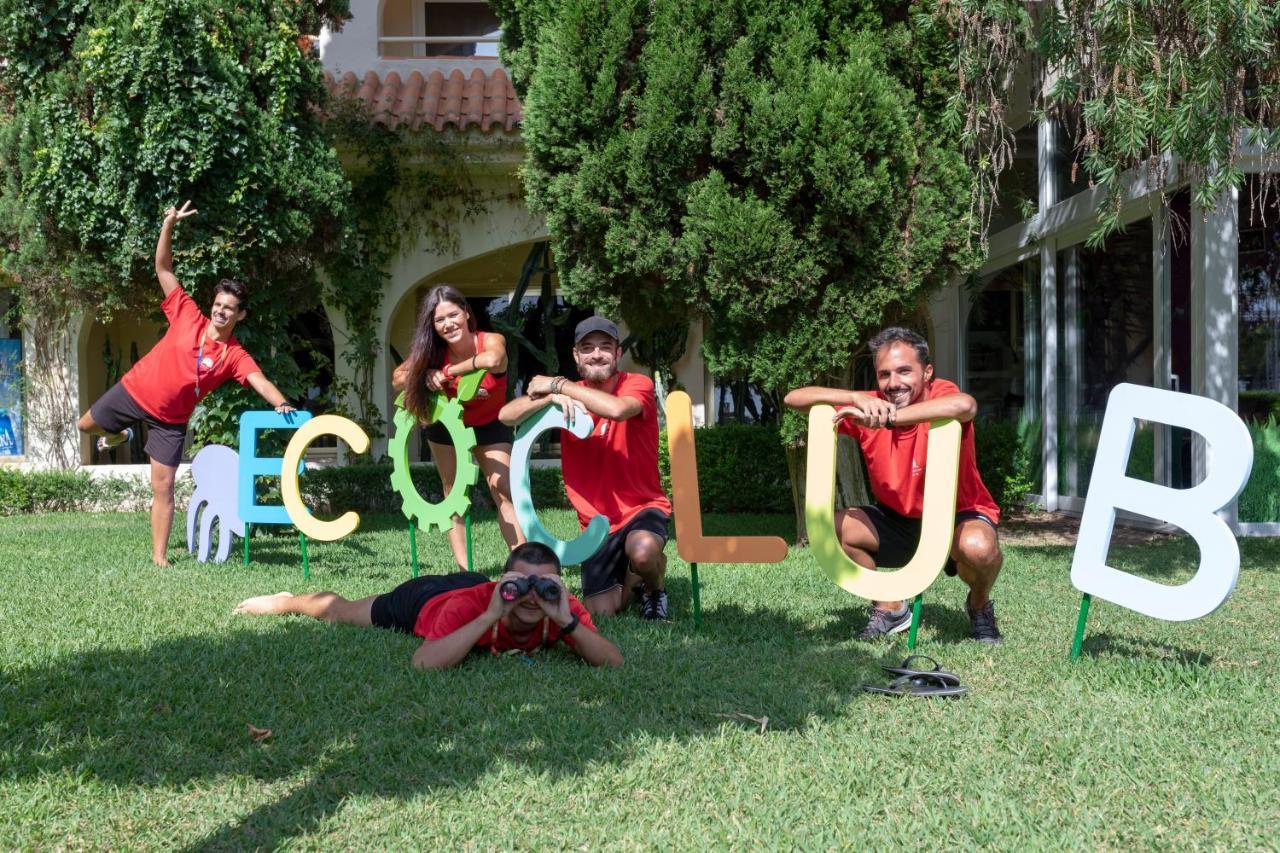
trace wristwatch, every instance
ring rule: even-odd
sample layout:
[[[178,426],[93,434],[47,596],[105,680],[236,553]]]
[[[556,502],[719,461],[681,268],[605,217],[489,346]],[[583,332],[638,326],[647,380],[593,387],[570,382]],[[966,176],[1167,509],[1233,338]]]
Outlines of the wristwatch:
[[[560,636],[566,636],[572,633],[577,628],[580,623],[579,616],[575,613],[573,613],[569,622],[564,626],[560,628]]]

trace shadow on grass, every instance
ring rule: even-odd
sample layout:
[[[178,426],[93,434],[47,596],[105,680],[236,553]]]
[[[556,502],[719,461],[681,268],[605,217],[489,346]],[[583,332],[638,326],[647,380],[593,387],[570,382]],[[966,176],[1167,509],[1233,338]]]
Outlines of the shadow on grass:
[[[190,845],[192,849],[280,846],[316,827],[350,797],[410,798],[443,787],[465,788],[511,764],[554,778],[584,773],[600,764],[632,761],[650,739],[691,739],[712,734],[728,723],[716,714],[739,712],[770,717],[770,731],[804,727],[811,718],[843,717],[873,661],[866,650],[816,645],[807,625],[778,612],[720,606],[699,632],[691,624],[659,625],[624,617],[603,622],[606,635],[619,638],[629,663],[619,670],[593,670],[559,649],[540,653],[531,660],[476,655],[448,673],[416,673],[408,663],[418,640],[389,632],[324,624],[299,618],[234,622],[224,635],[167,639],[140,649],[99,649],[11,673],[0,689],[3,718],[0,776],[13,779],[69,772],[124,786],[216,786],[237,775],[269,783],[295,779],[291,792]],[[249,739],[247,723],[273,731],[262,744]]]
[[[1157,661],[1173,662],[1187,666],[1206,667],[1213,663],[1213,656],[1199,650],[1185,649],[1161,641],[1132,636],[1119,635],[1104,632],[1086,636],[1081,648],[1082,654],[1094,657],[1115,656],[1130,659],[1140,658]]]

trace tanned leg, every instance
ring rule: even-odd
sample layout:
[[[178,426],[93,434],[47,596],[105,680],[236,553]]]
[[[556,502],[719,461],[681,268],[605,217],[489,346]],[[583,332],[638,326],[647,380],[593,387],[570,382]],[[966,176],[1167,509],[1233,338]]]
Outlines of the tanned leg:
[[[995,529],[985,522],[978,519],[967,519],[957,526],[951,555],[956,564],[957,574],[970,587],[969,606],[977,611],[987,604],[990,592],[1003,565],[1003,556]]]
[[[331,591],[299,595],[283,592],[246,599],[235,608],[234,613],[257,615],[304,615],[321,621],[367,627],[371,625],[371,610],[373,602],[379,596],[371,596],[357,600],[348,600]]]
[[[447,495],[452,488],[456,475],[457,464],[454,446],[428,441],[430,450],[442,483],[443,494]],[[461,518],[455,517],[447,535],[451,550],[459,569],[467,569],[465,523]]]
[[[511,445],[503,443],[477,448],[475,454],[497,508],[499,526],[504,539],[511,549],[525,542],[525,537],[517,521],[510,489],[510,457]]]
[[[151,512],[151,521],[153,552],[153,561],[156,565],[168,567],[167,546],[174,515],[174,484],[177,470],[176,466],[169,466],[152,459],[150,464],[153,493],[153,500]]]

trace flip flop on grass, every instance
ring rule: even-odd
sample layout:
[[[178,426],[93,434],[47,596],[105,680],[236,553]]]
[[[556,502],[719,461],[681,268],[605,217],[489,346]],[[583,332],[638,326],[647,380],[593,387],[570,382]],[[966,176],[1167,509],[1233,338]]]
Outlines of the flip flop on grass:
[[[880,694],[900,696],[947,697],[961,696],[968,692],[969,687],[950,683],[933,673],[922,673],[915,675],[904,675],[892,680],[888,686],[865,684],[861,687],[868,692]]]
[[[955,674],[942,670],[938,662],[932,658],[924,655],[912,655],[905,659],[900,666],[881,666],[886,672],[900,676],[931,676],[951,686],[960,686],[960,678]],[[914,668],[910,664],[916,660],[926,661],[933,666],[926,670]]]

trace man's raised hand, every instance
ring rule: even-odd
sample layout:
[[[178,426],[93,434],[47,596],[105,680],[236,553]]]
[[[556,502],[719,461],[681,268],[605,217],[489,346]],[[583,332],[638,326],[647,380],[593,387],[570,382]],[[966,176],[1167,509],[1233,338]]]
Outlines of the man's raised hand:
[[[166,222],[176,222],[197,214],[198,210],[190,207],[191,202],[187,199],[180,209],[172,206],[166,209],[164,216]]]

